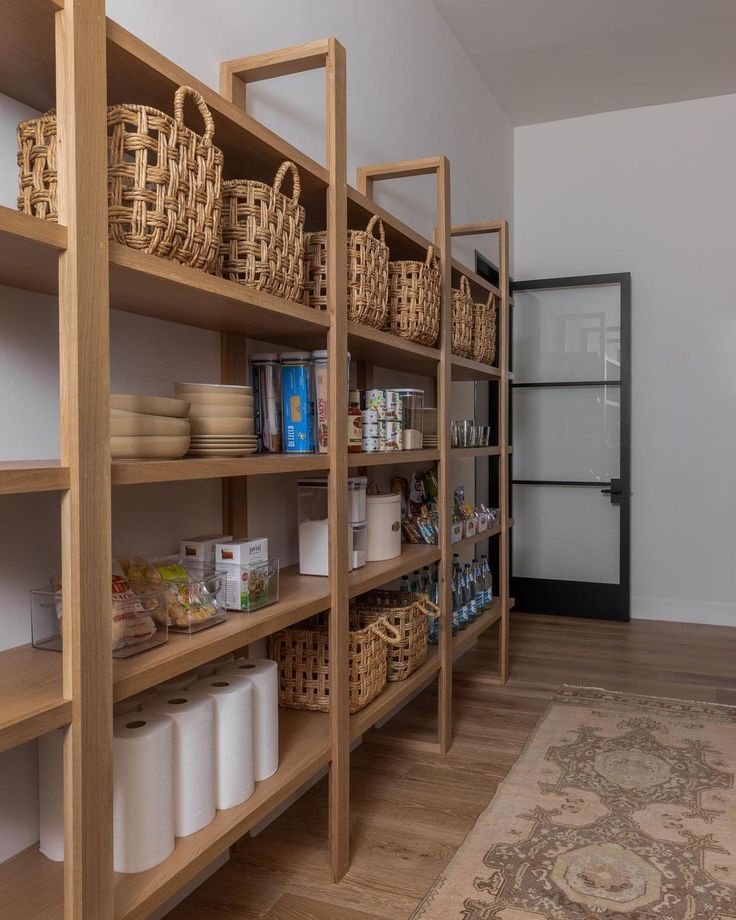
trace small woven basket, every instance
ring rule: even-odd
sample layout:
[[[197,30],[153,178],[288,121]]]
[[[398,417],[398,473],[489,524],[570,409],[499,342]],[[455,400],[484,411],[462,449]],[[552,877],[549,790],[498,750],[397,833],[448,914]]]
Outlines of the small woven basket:
[[[388,272],[389,254],[382,222],[375,214],[369,222],[365,231],[348,230],[347,252],[348,258],[348,282],[347,299],[349,320],[380,329],[384,325],[388,308]],[[306,233],[305,244],[305,268],[306,282],[304,302],[313,309],[327,310],[327,231]],[[375,237],[374,230],[378,225],[379,237]]]
[[[399,681],[405,679],[426,661],[428,649],[429,619],[439,616],[439,609],[426,594],[410,594],[394,591],[375,591],[357,598],[351,610],[356,615],[361,626],[366,626],[384,617],[397,630],[400,638],[398,644],[389,647],[387,681]]]
[[[324,618],[314,618],[298,627],[278,631],[271,636],[269,642],[269,656],[278,663],[279,681],[279,705],[286,708],[327,712],[330,707],[330,692],[329,637]],[[387,677],[387,647],[399,643],[398,631],[384,617],[380,617],[364,628],[351,629],[349,633],[349,710],[351,714],[362,709],[375,699],[385,688]]]
[[[497,308],[495,293],[490,292],[486,303],[474,302],[473,307],[473,322],[472,359],[490,365],[495,360],[496,344]]]
[[[452,354],[467,358],[471,357],[473,345],[473,316],[474,306],[469,283],[467,277],[463,275],[460,279],[460,289],[452,289],[452,325],[451,348]]]
[[[304,282],[304,208],[298,205],[301,188],[298,169],[291,161],[285,161],[276,173],[273,186],[254,180],[226,180],[223,184],[222,239],[220,250],[220,273],[224,278],[294,301],[301,300]],[[292,198],[279,191],[287,170],[291,173],[293,185]]]
[[[210,272],[217,267],[219,243],[223,154],[213,143],[214,121],[201,95],[191,87],[180,86],[175,93],[173,117],[152,107],[128,104],[110,105],[107,110],[108,148],[108,234],[111,240],[138,250]],[[19,175],[18,210],[50,221],[57,221],[57,115],[52,113],[20,123],[17,130]],[[182,117],[186,95],[194,97],[206,128],[201,136],[186,126]]]
[[[424,262],[411,260],[394,261],[389,263],[389,279],[388,312],[386,330],[417,343],[431,346],[435,345],[439,335],[441,302],[441,272],[431,244]]]

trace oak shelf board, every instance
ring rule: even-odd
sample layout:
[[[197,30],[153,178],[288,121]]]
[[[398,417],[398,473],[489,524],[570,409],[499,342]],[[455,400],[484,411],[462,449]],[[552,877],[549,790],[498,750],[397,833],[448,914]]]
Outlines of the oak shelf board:
[[[329,464],[327,455],[311,454],[300,455],[292,454],[256,454],[241,458],[189,458],[177,460],[112,461],[112,485],[122,485],[264,475],[275,475],[283,473],[296,473],[327,471]],[[2,480],[0,476],[0,492]]]
[[[494,598],[492,602],[492,606],[490,611],[484,613],[464,629],[456,634],[453,638],[453,655],[457,656],[464,653],[473,645],[480,635],[500,620],[502,615],[500,599]]]
[[[392,559],[379,562],[369,562],[363,567],[349,572],[349,593],[351,598],[379,587],[386,583],[439,560],[441,556],[440,549],[435,545],[404,543],[402,547],[402,554]]]
[[[348,466],[352,468],[373,466],[436,462],[440,460],[440,451],[435,449],[422,449],[418,450],[407,450],[386,452],[352,453],[348,455]]]
[[[0,864],[0,899],[4,916],[26,920],[60,920],[63,916],[63,886],[64,864],[60,862],[55,862],[42,855],[37,845],[33,845],[15,856]]]
[[[352,361],[361,361],[378,366],[405,371],[433,378],[436,376],[440,354],[439,349],[418,344],[390,333],[353,322],[348,322],[348,348]]]
[[[405,700],[409,697],[440,670],[441,663],[437,646],[430,645],[426,662],[403,681],[388,682],[383,692],[370,704],[362,710],[350,716],[350,736],[353,741],[377,723],[380,719],[389,714]]]
[[[469,359],[455,355],[451,356],[451,377],[453,381],[468,381],[499,380],[501,375],[498,367]]]
[[[121,244],[110,243],[110,306],[115,309],[211,330],[240,333],[259,340],[303,348],[323,347],[329,323],[327,314],[239,284],[159,257],[136,251]]]
[[[500,292],[498,287],[465,266],[457,259],[453,258],[451,261],[452,273],[452,284],[455,289],[459,287],[461,275],[465,275],[470,283],[474,299],[480,299],[482,296],[482,303],[487,300],[488,293],[493,293],[500,297]]]
[[[10,494],[52,491],[63,491],[68,489],[70,484],[70,476],[68,467],[62,467],[59,460],[27,460],[23,461],[0,461],[0,494]]]
[[[62,680],[61,655],[51,651],[35,649],[30,645],[23,645],[0,652],[0,752],[24,743],[40,735],[69,723],[72,715],[72,702],[62,696]]]
[[[499,456],[501,451],[499,446],[485,446],[481,447],[461,448],[450,448],[450,454],[451,458],[473,458],[482,457]]]
[[[299,575],[297,566],[290,566],[280,572],[280,599],[276,603],[251,613],[231,612],[225,621],[192,635],[169,633],[169,642],[132,658],[114,661],[113,686],[114,701],[119,701],[235,650],[329,608],[330,603],[329,578]]]
[[[327,714],[283,709],[279,708],[279,769],[272,777],[256,784],[255,794],[243,804],[224,811],[218,811],[214,820],[203,829],[185,838],[178,839],[174,852],[166,861],[146,872],[129,875],[116,875],[115,890],[115,920],[142,920],[200,872],[209,863],[319,772],[330,761],[329,718]]]
[[[63,0],[0,0],[0,15],[3,25],[0,35],[0,93],[17,100],[34,109],[43,112],[55,106],[55,39],[54,14],[64,6]]]
[[[502,527],[499,525],[475,534],[470,537],[463,538],[461,541],[451,544],[452,551],[456,552],[463,548],[471,547],[484,540],[498,535],[502,533]]]
[[[0,207],[0,284],[43,294],[57,295],[58,291],[59,256],[67,247],[67,232],[66,227],[28,215],[7,207]]]

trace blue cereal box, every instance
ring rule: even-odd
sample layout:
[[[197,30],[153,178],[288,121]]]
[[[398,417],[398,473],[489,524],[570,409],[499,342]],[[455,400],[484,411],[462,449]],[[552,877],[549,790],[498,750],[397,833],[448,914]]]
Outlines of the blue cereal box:
[[[285,452],[304,453],[313,453],[315,448],[314,429],[313,367],[310,353],[303,352],[281,354],[282,372],[282,397],[283,443]]]

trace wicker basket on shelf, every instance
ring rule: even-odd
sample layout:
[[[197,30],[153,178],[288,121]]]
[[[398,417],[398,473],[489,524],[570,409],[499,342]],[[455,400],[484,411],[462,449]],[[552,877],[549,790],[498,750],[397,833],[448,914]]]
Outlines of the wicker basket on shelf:
[[[274,633],[269,639],[269,656],[278,663],[279,681],[279,705],[286,708],[327,712],[330,706],[329,634],[325,618],[317,617],[298,626]],[[398,631],[383,617],[379,617],[364,628],[351,629],[349,633],[349,710],[351,714],[362,709],[375,699],[385,688],[387,677],[387,648],[400,642]]]
[[[441,301],[441,273],[434,249],[430,244],[425,261],[405,260],[389,262],[388,316],[385,329],[393,334],[427,346],[435,345],[439,336]]]
[[[356,617],[360,626],[365,626],[384,618],[399,632],[399,644],[391,645],[388,652],[388,681],[399,681],[405,679],[426,661],[428,652],[429,619],[439,616],[439,609],[426,594],[409,594],[396,591],[380,590],[358,597],[351,609],[351,620]]]
[[[497,299],[495,294],[490,292],[486,303],[475,302],[473,306],[473,324],[472,357],[476,361],[491,365],[495,358],[496,349]]]
[[[452,325],[451,348],[452,354],[467,358],[471,357],[473,345],[473,316],[474,306],[469,283],[467,277],[463,275],[460,279],[460,289],[452,289]]]
[[[110,105],[107,110],[108,150],[108,235],[111,240],[138,250],[210,272],[217,266],[219,244],[223,153],[213,144],[214,122],[201,94],[189,87],[180,86],[174,96],[174,117],[149,106],[126,104]],[[20,123],[17,128],[19,177],[18,209],[25,213],[51,221],[58,221],[57,194],[57,174],[58,162],[56,113],[52,113]],[[183,110],[187,94],[195,100],[205,124],[204,134],[200,135],[184,125]]]
[[[301,299],[304,282],[304,209],[298,204],[301,189],[298,169],[291,161],[285,161],[276,173],[273,185],[253,180],[226,180],[223,184],[222,239],[220,250],[220,274],[228,279],[295,302]],[[293,188],[292,198],[281,192],[281,186],[287,171],[291,173]]]
[[[349,320],[379,329],[383,327],[388,309],[388,273],[389,251],[386,245],[383,224],[375,214],[369,222],[365,231],[348,230],[347,253],[348,259],[347,272],[348,276],[347,307]],[[327,310],[327,231],[306,233],[305,244],[305,272],[306,280],[304,302],[313,309]],[[378,238],[373,234],[377,225],[379,234]]]

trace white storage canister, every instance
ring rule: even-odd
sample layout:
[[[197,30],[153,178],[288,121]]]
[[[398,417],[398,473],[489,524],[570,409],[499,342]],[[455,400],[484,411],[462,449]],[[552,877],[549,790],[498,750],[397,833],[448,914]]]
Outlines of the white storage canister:
[[[367,476],[357,476],[348,478],[348,519],[351,524],[360,523],[366,521],[366,499],[367,485],[368,481]]]
[[[368,562],[385,560],[397,557],[401,554],[401,497],[399,493],[392,493],[379,495],[368,495],[366,499],[367,539],[367,548],[366,557]]]

